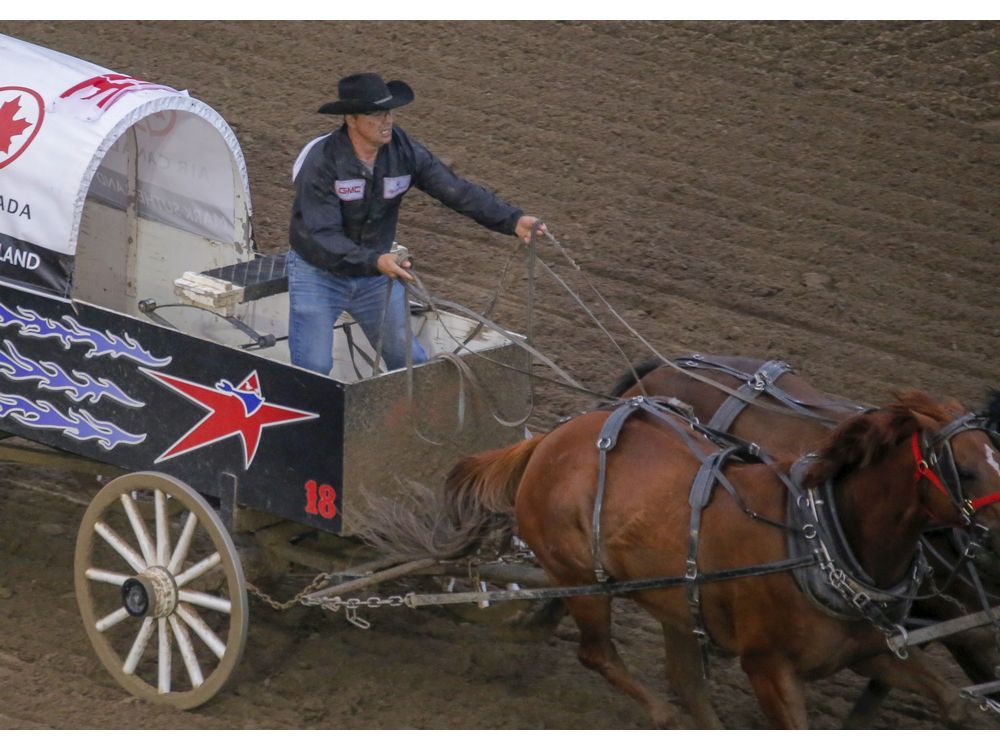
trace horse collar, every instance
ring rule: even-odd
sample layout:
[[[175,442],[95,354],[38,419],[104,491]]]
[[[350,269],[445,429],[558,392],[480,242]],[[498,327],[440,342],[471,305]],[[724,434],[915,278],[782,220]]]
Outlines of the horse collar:
[[[813,554],[821,561],[819,567],[794,570],[793,574],[800,589],[816,606],[831,616],[841,619],[865,619],[884,632],[895,634],[895,628],[906,616],[928,568],[922,549],[918,547],[908,571],[898,583],[887,589],[878,588],[871,577],[860,565],[844,533],[837,511],[833,482],[827,482],[819,487],[789,493],[787,508],[790,529],[786,536],[790,555]],[[813,455],[807,455],[797,461],[791,469],[791,481],[799,487]]]

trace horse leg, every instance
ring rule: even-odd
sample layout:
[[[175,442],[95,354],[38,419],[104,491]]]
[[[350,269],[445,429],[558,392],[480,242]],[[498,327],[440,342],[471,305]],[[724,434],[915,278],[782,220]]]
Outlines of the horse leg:
[[[870,726],[876,712],[891,690],[889,686],[877,679],[871,679],[855,703],[842,725],[842,729],[864,729]]]
[[[911,650],[908,660],[900,660],[889,654],[880,654],[853,665],[852,670],[860,674],[877,680],[889,688],[902,688],[918,694],[936,703],[943,721],[949,727],[956,728],[969,718],[968,708],[971,704],[962,699],[957,689],[939,676],[934,669],[930,660],[921,650]]]
[[[748,676],[759,704],[773,727],[777,729],[808,729],[808,722],[802,682],[788,661],[781,656],[770,654],[744,654],[741,658],[741,665]]]
[[[613,686],[631,697],[647,710],[656,728],[668,728],[676,723],[676,712],[669,704],[632,676],[628,671],[611,639],[611,599],[604,597],[575,597],[566,601],[568,608],[580,631],[579,660],[585,667],[597,671]]]
[[[666,674],[669,682],[691,714],[697,727],[701,729],[719,729],[724,728],[709,698],[706,681],[702,669],[700,647],[694,635],[689,631],[670,627],[664,622],[663,631],[666,655]]]
[[[551,599],[538,609],[534,611],[518,626],[526,631],[538,633],[541,638],[547,637],[553,633],[567,613],[566,604],[560,599]]]

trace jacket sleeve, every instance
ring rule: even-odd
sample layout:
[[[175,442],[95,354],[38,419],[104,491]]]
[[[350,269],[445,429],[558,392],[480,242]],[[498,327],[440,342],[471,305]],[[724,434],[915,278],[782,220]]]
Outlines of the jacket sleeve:
[[[489,190],[457,176],[425,147],[416,141],[411,140],[415,164],[415,185],[448,207],[471,218],[488,229],[513,236],[518,219],[524,214],[522,209],[501,200]]]
[[[328,160],[322,158],[322,149],[315,150],[305,161],[295,181],[296,191],[290,230],[290,245],[309,262],[328,271],[349,275],[373,275],[378,273],[376,262],[381,253],[377,250],[364,247],[352,240],[344,231],[340,202],[333,190],[336,176]]]

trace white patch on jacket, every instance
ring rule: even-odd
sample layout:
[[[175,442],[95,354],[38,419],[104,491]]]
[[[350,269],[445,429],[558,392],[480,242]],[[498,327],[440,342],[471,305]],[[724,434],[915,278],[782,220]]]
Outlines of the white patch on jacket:
[[[411,182],[411,175],[404,175],[395,177],[385,177],[383,180],[383,199],[388,200],[392,199],[404,193],[409,189]]]
[[[334,188],[335,192],[339,199],[346,201],[352,201],[364,199],[365,185],[365,179],[353,179],[351,180],[336,180]]]

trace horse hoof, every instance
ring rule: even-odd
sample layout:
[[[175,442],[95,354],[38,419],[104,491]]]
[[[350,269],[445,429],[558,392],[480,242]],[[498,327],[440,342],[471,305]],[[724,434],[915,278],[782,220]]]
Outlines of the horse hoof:
[[[653,709],[650,713],[654,728],[659,729],[673,729],[679,726],[677,711],[672,706],[664,705]]]

